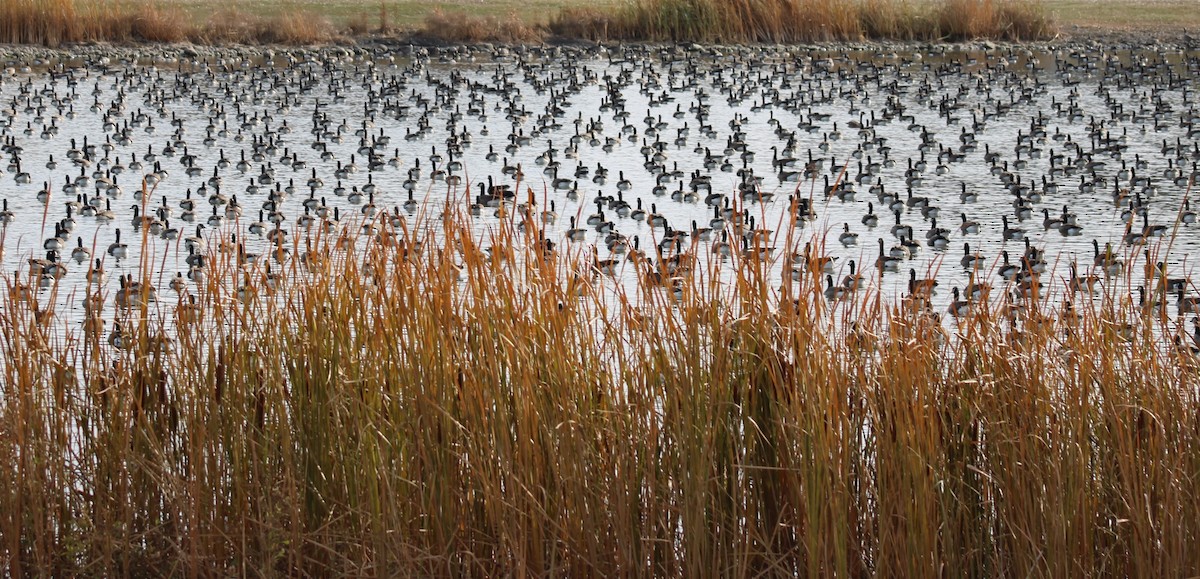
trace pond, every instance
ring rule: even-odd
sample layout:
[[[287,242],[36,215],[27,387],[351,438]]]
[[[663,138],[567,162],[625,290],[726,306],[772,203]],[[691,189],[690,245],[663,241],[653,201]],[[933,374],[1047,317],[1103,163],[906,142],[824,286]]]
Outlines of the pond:
[[[559,246],[594,252],[619,281],[637,268],[625,256],[636,247],[659,261],[680,253],[732,260],[770,250],[774,275],[783,280],[805,256],[841,297],[853,271],[893,299],[937,285],[931,302],[940,312],[984,295],[966,289],[991,284],[989,299],[1089,299],[1108,291],[1142,300],[1166,279],[1172,316],[1192,311],[1191,254],[1200,244],[1200,229],[1188,198],[1200,161],[1200,119],[1193,86],[1200,63],[1196,52],[998,48],[911,48],[903,52],[795,48],[635,47],[499,49],[341,59],[297,58],[55,63],[5,70],[0,87],[0,127],[4,140],[0,196],[4,198],[2,266],[6,276],[48,296],[77,324],[83,320],[78,297],[96,268],[105,270],[110,288],[146,261],[159,270],[160,300],[178,300],[166,284],[194,285],[205,264],[189,255],[189,243],[232,244],[244,255],[270,255],[277,234],[297,248],[326,221],[347,224],[384,213],[411,218],[457,204],[472,214],[481,237],[512,218],[496,208],[533,201],[547,222],[546,236]]]

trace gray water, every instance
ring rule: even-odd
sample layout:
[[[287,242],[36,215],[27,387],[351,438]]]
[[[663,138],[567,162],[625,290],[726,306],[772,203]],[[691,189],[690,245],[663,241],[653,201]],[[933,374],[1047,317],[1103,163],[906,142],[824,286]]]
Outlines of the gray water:
[[[274,208],[289,237],[310,235],[300,220],[308,197],[347,222],[361,215],[371,183],[376,210],[408,215],[476,201],[480,183],[518,184],[505,168],[518,166],[542,211],[553,205],[558,217],[546,235],[561,246],[595,251],[599,259],[624,256],[605,247],[606,235],[583,222],[599,208],[612,227],[651,254],[667,229],[620,215],[617,200],[658,213],[672,229],[708,228],[727,200],[772,234],[760,237],[729,225],[726,235],[736,261],[743,237],[776,249],[776,276],[788,276],[789,253],[809,247],[835,259],[828,271],[839,284],[851,262],[891,300],[908,293],[910,270],[938,281],[934,307],[944,309],[972,272],[997,288],[992,297],[1021,292],[999,275],[1002,250],[1018,265],[1027,251],[1024,240],[1005,239],[1003,217],[1045,256],[1040,283],[1059,288],[1045,299],[1061,299],[1074,261],[1080,276],[1097,275],[1096,289],[1129,293],[1144,281],[1144,251],[1165,260],[1170,278],[1190,277],[1200,225],[1177,222],[1200,152],[1193,83],[1200,61],[1194,53],[1000,49],[992,51],[812,52],[800,50],[638,48],[606,50],[485,52],[458,61],[428,56],[333,60],[54,63],[42,68],[7,69],[0,79],[0,130],[6,142],[0,191],[12,216],[3,231],[2,271],[23,280],[72,200],[80,201],[58,261],[66,268],[53,295],[70,320],[83,320],[78,297],[94,258],[100,258],[111,288],[119,274],[137,272],[143,253],[163,272],[159,282],[189,271],[182,239],[198,232],[211,248],[235,235],[249,253],[271,254],[266,236],[250,230],[271,191],[289,188]],[[879,239],[889,253],[898,244],[890,201],[919,245],[879,279]],[[790,196],[812,203],[792,247],[783,247]],[[714,257],[721,232],[703,241],[690,236],[664,252],[687,251]],[[481,238],[501,222],[491,207],[482,207],[475,218]],[[1099,268],[1092,244],[1111,246],[1122,267]],[[1079,230],[1046,228],[1042,212],[1061,219],[1064,207]],[[946,229],[943,248],[927,235],[934,218],[918,199],[937,209],[937,225]],[[111,207],[111,222],[80,214],[88,204]],[[965,242],[983,258],[974,268],[961,265]],[[826,194],[826,183],[853,184],[855,195]],[[107,253],[119,230],[128,247],[123,258]],[[79,239],[93,255],[79,264],[70,259]],[[566,237],[572,215],[586,232],[579,241]],[[978,234],[959,230],[962,214],[979,224]],[[1127,234],[1166,232],[1143,245]],[[785,168],[772,161],[786,151],[799,161]],[[875,228],[863,223],[870,202],[879,218]],[[135,219],[135,207],[144,207],[157,224]],[[750,171],[761,183],[740,193]],[[147,232],[177,228],[177,240]],[[189,217],[180,204],[190,196],[196,207]],[[820,160],[811,174],[802,174],[809,158]],[[235,195],[242,214],[226,213]],[[45,296],[54,282],[47,276],[40,285]],[[595,180],[598,166],[608,170],[607,180]],[[858,239],[842,243],[844,226]],[[557,181],[547,162],[559,162]],[[633,275],[627,263],[617,277]]]

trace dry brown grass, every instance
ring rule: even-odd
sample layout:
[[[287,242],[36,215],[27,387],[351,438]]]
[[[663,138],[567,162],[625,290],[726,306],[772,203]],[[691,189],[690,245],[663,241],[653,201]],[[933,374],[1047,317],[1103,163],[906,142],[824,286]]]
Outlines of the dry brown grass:
[[[1015,40],[1045,38],[1054,34],[1054,28],[1047,13],[1032,2],[996,0],[945,0],[938,13],[940,37],[954,40],[984,38],[995,38]]]
[[[1044,8],[1033,0],[761,0],[641,0],[605,13],[591,8],[566,7],[551,17],[548,25],[530,24],[514,14],[500,17],[436,10],[427,17],[419,33],[444,42],[537,43],[549,32],[563,37],[599,40],[695,41],[700,42],[797,42],[855,40],[866,38],[920,40],[991,38],[1018,40],[1044,38],[1053,34],[1055,29]],[[287,4],[274,15],[251,16],[233,6],[209,16],[206,20],[194,20],[177,6],[118,0],[0,0],[0,42],[53,45],[82,41],[221,42],[307,44],[327,42],[338,37],[333,25],[319,14]],[[387,3],[380,3],[377,26],[372,24],[366,12],[359,11],[345,25],[349,35],[391,30]]]
[[[931,15],[929,9],[907,0],[862,0],[859,8],[860,22],[863,34],[869,38],[912,39],[920,38],[930,29],[929,22]]]
[[[272,16],[251,16],[233,9],[216,13],[204,21],[194,21],[177,5],[168,6],[147,2],[52,0],[0,0],[0,42],[56,46],[66,43],[94,41],[123,42],[178,42],[182,41],[305,44],[328,42],[336,37],[333,27],[325,18],[305,10],[288,10]]]
[[[180,42],[188,39],[188,24],[186,15],[176,7],[168,8],[148,3],[136,5],[130,8],[131,17],[125,21],[129,26],[128,38],[136,40],[152,42]]]
[[[197,42],[220,44],[224,43],[267,44],[271,43],[301,45],[329,42],[337,37],[331,25],[324,19],[307,12],[281,14],[269,17],[260,17],[247,14],[236,9],[230,9],[215,13],[206,21],[196,26],[189,31],[188,39]]]
[[[996,19],[1000,24],[997,36],[1009,40],[1042,39],[1050,38],[1058,34],[1058,27],[1053,18],[1044,6],[1031,1],[1019,1],[1017,2],[1002,2],[995,8],[997,13]]]
[[[67,42],[76,42],[86,37],[87,21],[72,0],[0,0],[0,42],[27,44],[40,44],[54,46]]]
[[[301,11],[281,14],[268,19],[262,26],[258,39],[262,42],[284,44],[314,44],[327,42],[334,37],[333,26],[325,19],[310,12]]]
[[[348,33],[355,36],[365,34],[372,31],[368,16],[365,12],[358,12],[346,22],[346,29]],[[381,25],[380,29],[384,29]]]
[[[548,32],[562,37],[598,41],[605,40],[616,37],[610,29],[618,25],[614,14],[591,8],[566,8],[556,13],[551,19],[548,25]]]
[[[610,16],[602,18],[590,11],[563,12],[550,26],[556,33],[587,38],[668,41],[724,42],[801,42],[872,39],[929,40],[955,40],[981,38],[1023,40],[1045,38],[1054,33],[1054,27],[1043,7],[1034,0],[937,0],[932,2],[899,0],[641,0]]]
[[[490,16],[478,16],[457,12],[445,12],[436,10],[426,18],[422,33],[428,36],[445,42],[460,43],[492,42],[515,43],[529,43],[540,42],[544,35],[539,27],[531,26],[513,14],[501,18]]]

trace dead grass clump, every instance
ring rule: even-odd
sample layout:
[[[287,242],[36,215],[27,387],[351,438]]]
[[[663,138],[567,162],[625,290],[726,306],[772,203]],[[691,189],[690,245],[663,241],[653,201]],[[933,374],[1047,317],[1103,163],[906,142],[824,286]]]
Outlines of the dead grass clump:
[[[193,33],[194,41],[206,43],[249,43],[260,34],[259,19],[233,7],[216,11],[211,14],[206,21],[198,25]]]
[[[347,21],[345,25],[347,33],[355,36],[367,33],[372,30],[367,14],[363,12],[358,12]]]
[[[561,37],[597,41],[603,41],[623,36],[618,32],[619,20],[612,14],[591,8],[578,8],[572,7],[561,10],[552,17],[548,25],[548,29],[551,33]]]
[[[49,46],[56,46],[68,42],[80,41],[84,35],[83,20],[77,10],[73,0],[0,0],[0,43],[37,44]]]
[[[345,24],[346,32],[353,36],[357,36],[369,33],[376,33],[383,34],[394,32],[396,28],[392,20],[392,16],[387,0],[380,0],[374,17],[376,22],[372,25],[372,16],[369,11],[363,10],[355,13]]]
[[[392,16],[385,1],[381,1],[379,4],[378,17],[378,27],[377,31],[381,33],[386,33],[394,30],[395,27],[392,21]]]
[[[864,34],[858,3],[851,0],[798,0],[798,6],[796,12],[797,16],[804,20],[803,26],[798,27],[798,32],[802,37],[795,40],[805,41],[859,40]]]
[[[281,14],[266,18],[259,26],[259,34],[256,40],[261,43],[293,44],[317,44],[330,41],[334,36],[332,24],[326,19],[308,11],[300,11]]]
[[[991,27],[994,17],[994,12],[992,8],[992,0],[944,0],[938,11],[939,15],[938,24],[943,37],[956,40],[980,38],[983,30]]]
[[[173,42],[186,39],[191,28],[180,8],[162,6],[153,2],[137,3],[106,1],[78,3],[74,0],[0,0],[0,42],[5,42],[54,46],[72,42],[101,41],[125,42],[130,41]]]
[[[859,18],[864,36],[877,39],[927,40],[932,38],[935,25],[930,21],[931,17],[925,4],[911,2],[907,0],[862,0],[858,7]]]
[[[1044,7],[1029,0],[943,0],[937,10],[938,14],[937,23],[940,29],[940,37],[952,40],[964,40],[989,38],[1011,40],[1043,39],[1054,35],[1055,28]]]
[[[436,10],[427,16],[421,30],[423,34],[441,41],[455,43],[495,42],[508,43],[530,43],[543,41],[544,36],[543,31],[526,23],[513,13],[502,19],[492,16],[482,17],[455,12],[451,13]]]
[[[1001,3],[997,8],[997,18],[998,26],[993,36],[1015,41],[1030,39],[1044,39],[1051,38],[1058,34],[1058,27],[1043,6],[1030,0],[1010,0]]]
[[[133,8],[132,18],[127,20],[130,28],[129,37],[137,40],[153,42],[180,42],[188,39],[192,27],[181,10],[176,7],[163,7],[152,4],[142,4]]]
[[[706,42],[723,41],[725,24],[719,19],[720,5],[708,0],[640,0],[622,14],[626,22],[620,29],[626,39],[657,41],[683,41]],[[740,23],[727,23],[733,25],[740,25]]]

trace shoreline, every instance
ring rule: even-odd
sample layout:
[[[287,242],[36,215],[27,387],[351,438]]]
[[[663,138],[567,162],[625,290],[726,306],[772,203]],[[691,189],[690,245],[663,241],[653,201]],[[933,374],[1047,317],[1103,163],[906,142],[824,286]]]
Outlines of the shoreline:
[[[365,35],[327,43],[306,45],[274,44],[218,44],[136,42],[132,43],[91,42],[52,47],[16,44],[0,44],[0,64],[7,68],[22,66],[43,66],[64,61],[84,60],[96,65],[107,65],[111,60],[159,59],[169,62],[182,59],[201,60],[228,58],[273,58],[279,56],[302,58],[357,58],[391,56],[433,56],[450,58],[476,56],[482,53],[522,52],[528,50],[584,51],[609,50],[631,46],[653,47],[678,46],[693,50],[746,48],[751,47],[787,51],[829,52],[883,50],[907,50],[924,51],[939,48],[957,51],[977,51],[1013,49],[1044,50],[1097,47],[1124,49],[1165,50],[1200,50],[1200,31],[1160,31],[1102,29],[1073,27],[1053,39],[1037,41],[1010,41],[980,40],[947,42],[872,40],[795,44],[720,44],[613,41],[600,42],[553,36],[540,43],[451,43],[417,32],[401,35]]]

